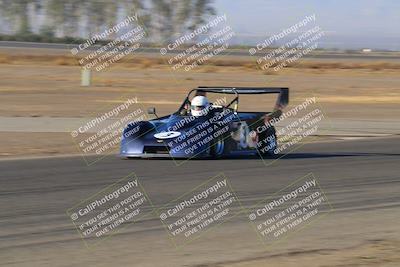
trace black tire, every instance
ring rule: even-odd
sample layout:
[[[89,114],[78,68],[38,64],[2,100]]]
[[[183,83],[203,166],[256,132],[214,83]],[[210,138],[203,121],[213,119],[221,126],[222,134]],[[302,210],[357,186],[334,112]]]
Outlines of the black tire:
[[[226,148],[226,146],[225,141],[223,137],[220,137],[215,140],[214,140],[210,146],[210,156],[213,158],[217,159],[221,158],[225,154]]]

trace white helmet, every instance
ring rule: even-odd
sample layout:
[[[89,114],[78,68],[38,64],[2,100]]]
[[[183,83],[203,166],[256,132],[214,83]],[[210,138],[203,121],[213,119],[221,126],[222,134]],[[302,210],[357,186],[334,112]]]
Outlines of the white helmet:
[[[196,117],[203,116],[207,115],[208,111],[209,102],[207,98],[203,96],[196,96],[192,99],[191,104],[191,114]]]

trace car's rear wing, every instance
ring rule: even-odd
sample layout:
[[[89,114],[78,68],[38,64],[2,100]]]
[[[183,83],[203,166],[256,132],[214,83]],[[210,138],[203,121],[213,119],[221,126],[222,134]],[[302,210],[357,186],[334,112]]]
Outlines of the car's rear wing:
[[[212,93],[229,94],[236,94],[238,98],[238,95],[243,94],[279,94],[275,106],[275,110],[281,110],[288,105],[289,101],[289,88],[281,87],[209,87],[201,86],[191,91],[196,91],[196,95],[203,94],[208,92]],[[234,101],[238,102],[238,99],[236,97]]]

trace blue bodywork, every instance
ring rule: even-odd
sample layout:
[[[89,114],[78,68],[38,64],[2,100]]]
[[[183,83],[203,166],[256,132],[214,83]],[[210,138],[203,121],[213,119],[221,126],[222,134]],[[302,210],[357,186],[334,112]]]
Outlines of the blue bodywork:
[[[235,113],[230,110],[226,114],[211,117],[201,117],[183,116],[175,114],[147,121],[136,122],[128,124],[123,133],[121,143],[120,155],[124,157],[166,157],[170,156],[174,158],[190,158],[194,157],[199,158],[210,157],[210,147],[215,143],[217,139],[224,138],[226,143],[234,141],[230,137],[230,133],[234,131],[237,124],[243,121],[254,120],[260,117],[263,113],[253,112],[255,113]],[[154,135],[158,133],[166,132],[175,131],[180,133],[180,136],[165,140],[157,139]],[[253,149],[247,151],[239,150],[238,151],[225,149],[224,155],[240,154],[241,155],[250,153],[255,154],[257,150]],[[215,130],[207,130],[211,128]]]
[[[260,126],[265,128],[264,120],[268,117],[275,116],[280,117],[279,112],[289,103],[289,88],[273,87],[266,88],[260,87],[206,87],[202,86],[191,90],[176,113],[163,117],[147,121],[133,122],[129,123],[123,131],[120,153],[121,157],[150,157],[197,158],[212,157],[216,158],[229,155],[245,155],[261,153],[273,155],[277,144],[276,140],[275,128],[271,126],[259,131]],[[196,117],[190,116],[190,97],[192,93],[196,95],[217,94],[225,94],[234,96],[233,100],[223,106],[210,104],[209,109],[206,116]],[[273,112],[238,112],[239,95],[262,95],[265,94],[278,94]],[[151,108],[150,113],[155,115],[155,109]]]

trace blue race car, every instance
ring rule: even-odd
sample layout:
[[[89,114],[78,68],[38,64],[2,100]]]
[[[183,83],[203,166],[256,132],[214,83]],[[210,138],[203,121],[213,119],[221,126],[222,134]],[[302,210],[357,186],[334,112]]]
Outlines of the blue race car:
[[[277,140],[275,128],[271,122],[278,120],[283,108],[287,106],[289,98],[289,88],[209,87],[199,87],[190,91],[180,107],[175,113],[162,117],[158,117],[154,108],[149,108],[148,113],[156,116],[156,119],[129,123],[124,130],[121,141],[120,155],[125,158],[150,157],[196,158],[219,158],[229,156],[244,156],[260,154],[262,156],[276,156]],[[239,95],[253,95],[270,94],[278,94],[274,109],[270,112],[238,112]],[[210,94],[232,95],[234,100],[226,101],[226,97],[218,99],[212,103],[206,98]]]

